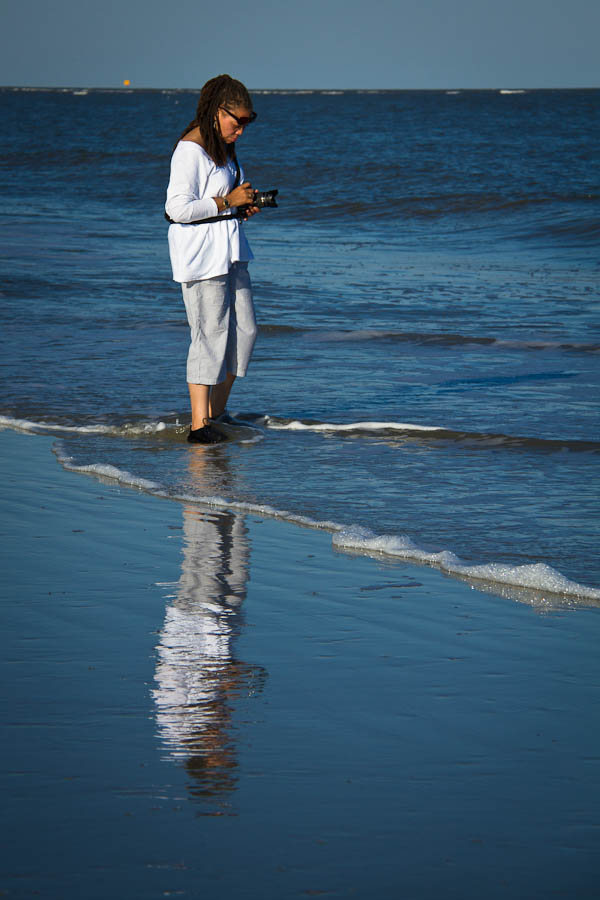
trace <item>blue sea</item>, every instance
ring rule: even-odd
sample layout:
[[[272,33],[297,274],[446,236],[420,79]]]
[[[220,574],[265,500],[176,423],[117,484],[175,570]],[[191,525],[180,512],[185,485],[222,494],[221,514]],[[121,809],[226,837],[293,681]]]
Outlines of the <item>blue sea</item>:
[[[185,91],[32,90],[3,89],[0,94],[4,127],[0,140],[2,357],[1,426],[56,435],[55,454],[62,465],[165,497],[275,517],[330,531],[336,549],[428,564],[512,598],[575,604],[600,600],[598,498],[600,447],[598,420],[600,329],[598,320],[600,217],[600,91],[263,91],[252,95],[259,118],[238,143],[238,156],[255,188],[279,190],[279,208],[264,210],[244,227],[256,259],[251,265],[260,334],[248,377],[237,381],[228,409],[255,426],[251,436],[216,447],[191,447],[185,440],[189,419],[185,369],[188,335],[180,288],[171,278],[163,213],[172,144],[194,113],[197,94]]]

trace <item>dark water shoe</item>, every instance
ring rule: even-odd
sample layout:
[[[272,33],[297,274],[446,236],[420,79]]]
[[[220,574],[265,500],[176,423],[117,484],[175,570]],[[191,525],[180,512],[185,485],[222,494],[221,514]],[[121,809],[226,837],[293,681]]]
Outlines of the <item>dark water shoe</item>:
[[[209,424],[207,424],[200,428],[193,430],[191,428],[187,437],[187,441],[191,443],[210,444],[214,444],[222,442],[226,439],[224,435],[219,432]]]

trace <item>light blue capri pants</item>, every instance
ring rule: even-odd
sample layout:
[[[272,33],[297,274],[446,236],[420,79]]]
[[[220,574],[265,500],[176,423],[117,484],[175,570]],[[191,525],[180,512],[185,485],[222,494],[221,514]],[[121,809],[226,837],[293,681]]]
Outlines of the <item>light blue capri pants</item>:
[[[247,370],[257,333],[250,278],[246,262],[235,262],[227,274],[207,279],[182,283],[182,291],[190,330],[191,340],[187,361],[187,383],[211,385],[223,382],[228,372],[237,376],[244,376]]]

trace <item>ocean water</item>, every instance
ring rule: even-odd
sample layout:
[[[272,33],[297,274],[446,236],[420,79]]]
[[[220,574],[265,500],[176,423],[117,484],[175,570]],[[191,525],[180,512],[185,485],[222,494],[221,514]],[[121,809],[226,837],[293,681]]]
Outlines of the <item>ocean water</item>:
[[[2,356],[1,425],[56,435],[55,455],[67,467],[105,476],[162,496],[277,517],[331,530],[336,549],[416,560],[514,597],[575,604],[600,600],[598,537],[600,330],[598,320],[600,218],[599,91],[469,92],[260,92],[253,95],[259,118],[238,144],[238,154],[255,188],[279,188],[280,208],[265,210],[245,226],[256,258],[251,267],[260,333],[248,378],[236,382],[229,409],[256,425],[254,437],[211,448],[191,447],[184,441],[189,419],[185,369],[187,327],[179,286],[171,281],[163,209],[172,143],[193,114],[197,95],[182,91],[0,91],[4,129],[0,139]]]

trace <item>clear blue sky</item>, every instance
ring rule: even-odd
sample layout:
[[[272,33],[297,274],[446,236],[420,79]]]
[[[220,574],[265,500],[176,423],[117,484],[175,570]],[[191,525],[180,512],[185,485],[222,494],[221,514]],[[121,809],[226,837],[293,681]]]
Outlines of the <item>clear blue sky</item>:
[[[0,85],[114,87],[129,78],[133,87],[197,88],[215,74],[225,71],[244,81],[250,88],[481,88],[600,87],[600,2],[593,0],[345,0],[173,0],[0,0]]]

